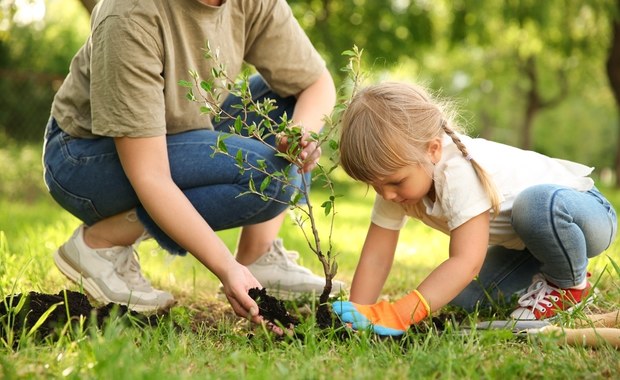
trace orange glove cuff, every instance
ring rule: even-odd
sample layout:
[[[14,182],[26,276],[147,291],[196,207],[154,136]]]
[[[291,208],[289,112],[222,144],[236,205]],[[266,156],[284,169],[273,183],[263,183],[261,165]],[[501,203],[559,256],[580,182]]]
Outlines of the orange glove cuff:
[[[417,324],[431,314],[431,310],[429,304],[417,290],[414,290],[394,303],[395,308],[400,317],[404,321],[409,321],[409,324]]]

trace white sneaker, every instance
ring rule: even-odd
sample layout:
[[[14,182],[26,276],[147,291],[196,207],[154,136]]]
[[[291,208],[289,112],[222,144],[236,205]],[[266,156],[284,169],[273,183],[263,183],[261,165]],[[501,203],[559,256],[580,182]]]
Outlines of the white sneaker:
[[[310,293],[321,294],[325,285],[325,279],[312,273],[310,270],[297,264],[296,261],[299,255],[296,251],[288,251],[284,247],[281,239],[276,239],[269,251],[247,267],[257,280],[267,289],[270,294],[283,299],[292,299]],[[332,290],[331,295],[336,295],[341,291],[346,290],[346,285],[342,281],[332,280]]]
[[[175,302],[170,293],[153,288],[148,280],[143,277],[137,257],[132,246],[119,246],[110,248],[94,249],[87,246],[84,241],[84,225],[80,225],[75,231],[69,240],[54,253],[54,261],[61,272],[71,280],[82,287],[86,293],[100,302],[106,304],[111,302],[126,305],[131,309],[138,312],[144,312],[169,309]]]

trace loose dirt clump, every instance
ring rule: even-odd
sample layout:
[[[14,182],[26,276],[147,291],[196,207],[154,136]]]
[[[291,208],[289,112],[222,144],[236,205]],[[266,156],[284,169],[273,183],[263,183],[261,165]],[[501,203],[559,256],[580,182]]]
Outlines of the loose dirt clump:
[[[290,314],[286,309],[284,302],[272,296],[268,295],[265,288],[260,289],[256,288],[253,288],[248,291],[249,296],[256,301],[259,307],[259,313],[263,318],[276,325],[282,326],[287,328],[291,328],[299,324],[299,320]]]
[[[292,330],[294,336],[302,340],[304,335],[293,329],[300,324],[299,319],[291,315],[287,310],[284,302],[275,297],[268,295],[266,289],[252,288],[247,292],[257,303],[259,307],[259,314],[273,325],[283,327]],[[315,318],[318,328],[323,331],[329,331],[342,340],[350,337],[350,332],[335,314],[331,313],[331,308],[326,304],[322,304],[317,307]]]
[[[92,306],[84,294],[64,289],[57,294],[44,294],[31,291],[27,294],[8,295],[0,305],[0,336],[7,336],[10,329],[17,340],[25,330],[26,334],[35,327],[33,334],[36,338],[56,337],[59,330],[63,328],[69,321],[75,321],[84,320],[84,326],[90,326],[94,325],[101,329],[111,316],[115,316],[120,318],[131,317],[133,322],[148,325],[155,325],[159,322],[158,315],[146,316],[128,309],[125,305],[110,303],[104,306],[96,308]]]

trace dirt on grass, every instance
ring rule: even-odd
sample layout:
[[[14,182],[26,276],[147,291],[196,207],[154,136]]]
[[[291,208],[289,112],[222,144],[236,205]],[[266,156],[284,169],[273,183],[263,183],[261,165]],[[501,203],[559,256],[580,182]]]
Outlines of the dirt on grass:
[[[56,294],[49,294],[33,292],[8,296],[0,305],[0,336],[6,337],[9,329],[17,342],[22,334],[32,331],[32,335],[40,340],[49,337],[55,338],[68,321],[78,322],[81,318],[84,326],[96,326],[101,329],[111,317],[129,320],[135,325],[144,326],[155,326],[162,321],[162,316],[167,316],[165,312],[147,315],[130,310],[124,305],[112,303],[98,307],[93,306],[85,294],[69,290],[63,290]],[[293,315],[287,309],[285,302],[268,294],[265,289],[253,288],[248,293],[259,305],[260,315],[269,323],[289,330],[289,335],[303,340],[303,335],[295,331],[302,317],[314,317],[319,330],[341,339],[348,339],[351,333],[337,317],[333,314],[328,304],[318,306],[314,314],[306,307],[304,312]],[[213,297],[199,300],[179,295],[191,315],[190,328],[196,332],[205,328],[216,328],[223,323],[234,326],[241,333],[248,333],[253,327],[250,322],[236,316],[227,302]],[[412,327],[413,331],[419,334],[425,334],[432,330],[443,331],[445,316],[433,318],[430,325],[422,324]]]
[[[0,304],[0,336],[6,336],[9,331],[18,340],[22,333],[32,331],[32,335],[39,339],[57,336],[60,330],[70,321],[77,322],[81,320],[84,326],[96,326],[101,329],[110,317],[121,318],[131,317],[132,321],[147,326],[156,326],[165,312],[147,315],[130,310],[127,306],[113,303],[97,307],[92,305],[85,294],[69,290],[63,290],[56,294],[32,292],[7,296]],[[251,330],[251,325],[248,321],[236,316],[227,301],[214,298],[191,300],[187,297],[185,304],[191,316],[190,328],[195,331],[207,328],[216,328],[222,323],[238,326],[239,332]],[[287,310],[285,302],[267,294],[265,289],[253,288],[248,293],[259,305],[260,314],[266,321],[277,326],[283,326],[293,331],[300,323],[300,318],[311,314],[307,307],[303,308],[306,313],[294,315]],[[327,305],[318,308],[315,317],[320,328],[325,329],[334,327],[334,321],[340,321],[333,317]],[[181,299],[186,298],[180,294]]]
[[[102,328],[108,319],[113,316],[120,318],[132,316],[132,322],[145,325],[154,325],[158,323],[157,315],[146,316],[131,310],[123,305],[112,303],[99,307],[92,306],[85,294],[69,290],[63,290],[56,294],[46,294],[32,291],[26,294],[19,294],[7,296],[0,304],[0,336],[7,336],[7,330],[11,330],[18,341],[22,332],[30,333],[34,336],[41,339],[48,337],[53,337],[70,321],[78,323],[82,318],[84,326],[95,326]]]

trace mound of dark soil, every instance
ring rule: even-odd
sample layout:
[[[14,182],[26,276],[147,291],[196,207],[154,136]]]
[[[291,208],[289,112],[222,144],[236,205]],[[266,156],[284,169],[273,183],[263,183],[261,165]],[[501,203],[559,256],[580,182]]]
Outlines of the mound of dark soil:
[[[290,314],[286,309],[284,302],[272,296],[268,295],[265,288],[260,289],[258,288],[253,288],[248,291],[249,296],[254,299],[259,307],[259,314],[268,321],[276,325],[287,327],[293,327],[299,324],[299,320]]]
[[[131,316],[132,323],[138,323],[146,325],[154,325],[158,323],[158,315],[146,316],[128,309],[125,305],[111,303],[98,308],[93,307],[84,294],[64,289],[57,294],[45,294],[34,292],[7,296],[0,305],[0,336],[6,336],[9,329],[13,331],[15,337],[19,338],[24,330],[28,332],[38,324],[40,324],[35,330],[35,336],[42,339],[49,336],[54,337],[60,327],[65,326],[68,321],[77,321],[82,317],[85,321],[85,326],[97,325],[101,329],[107,320],[113,315],[120,318]]]
[[[293,330],[300,323],[299,319],[291,315],[286,308],[285,302],[266,293],[266,289],[252,288],[247,292],[257,303],[259,307],[259,314],[266,320],[278,326],[286,327],[292,330],[294,336],[303,340],[303,335]],[[322,304],[317,307],[315,318],[317,325],[321,330],[333,332],[338,338],[345,339],[351,336],[348,330],[336,315],[332,313],[331,308],[326,304]]]

